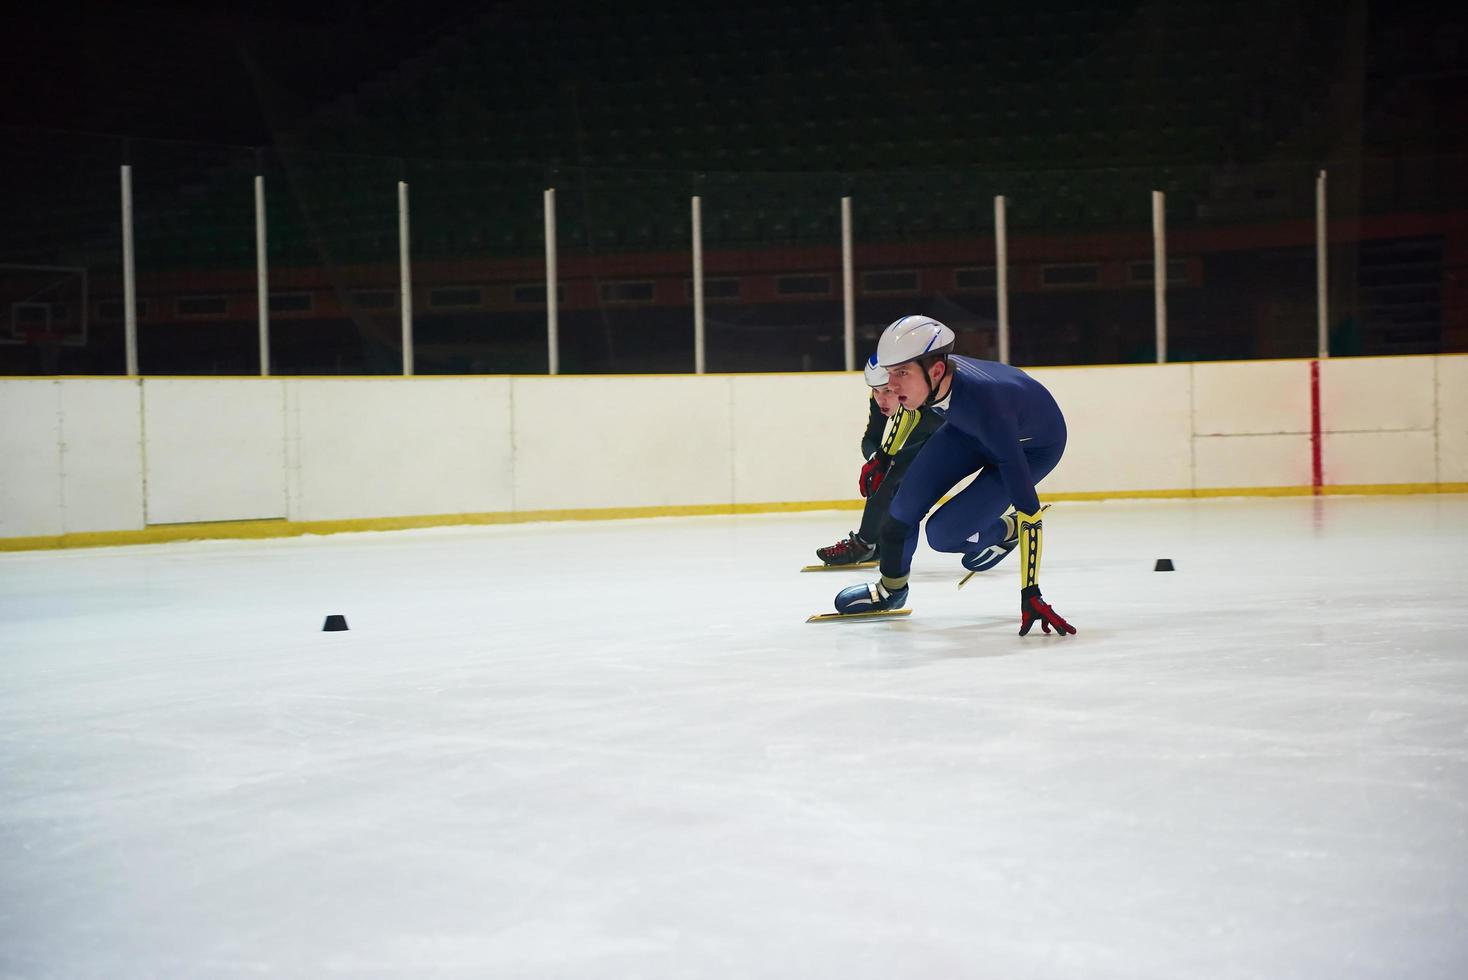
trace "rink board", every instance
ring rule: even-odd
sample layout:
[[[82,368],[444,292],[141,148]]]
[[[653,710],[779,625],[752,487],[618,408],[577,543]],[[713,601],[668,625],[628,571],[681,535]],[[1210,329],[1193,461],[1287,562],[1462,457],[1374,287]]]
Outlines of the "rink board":
[[[243,522],[246,534],[305,533],[411,526],[861,506],[854,490],[867,389],[855,375],[836,372],[779,375],[232,379],[21,378],[0,380],[0,409],[8,420],[0,439],[0,549],[228,535]],[[1040,489],[1047,499],[1310,493],[1317,425],[1323,491],[1457,491],[1468,485],[1468,356],[1439,356],[1320,361],[1318,392],[1312,392],[1310,360],[1032,369],[1062,404],[1070,432],[1068,452]]]

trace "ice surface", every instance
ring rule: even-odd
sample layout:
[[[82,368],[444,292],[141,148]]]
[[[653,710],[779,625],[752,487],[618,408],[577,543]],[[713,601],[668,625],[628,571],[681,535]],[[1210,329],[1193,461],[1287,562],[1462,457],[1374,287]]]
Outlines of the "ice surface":
[[[840,589],[872,574],[796,572],[855,523],[854,512],[558,524],[0,555],[0,977],[528,977],[1463,978],[1468,958],[1468,496],[1059,504],[1046,516],[1045,593],[1080,635],[1017,637],[1017,570],[1013,558],[957,591],[958,559],[920,550],[907,620],[806,625]],[[320,632],[329,613],[346,615],[350,632]]]

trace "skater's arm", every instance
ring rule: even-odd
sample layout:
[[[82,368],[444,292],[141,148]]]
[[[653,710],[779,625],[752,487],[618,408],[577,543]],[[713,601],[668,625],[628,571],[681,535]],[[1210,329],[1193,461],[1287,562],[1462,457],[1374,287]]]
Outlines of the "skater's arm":
[[[1038,588],[1038,574],[1043,542],[1043,521],[1039,512],[1023,512],[1016,510],[1015,519],[1019,543],[1021,586],[1022,590]]]
[[[1040,623],[1043,632],[1050,633],[1053,627],[1060,635],[1074,634],[1078,631],[1045,601],[1039,587],[1039,571],[1043,542],[1042,507],[1030,512],[1018,507],[1014,518],[1019,542],[1021,586],[1021,618],[1020,635],[1026,635],[1036,622]]]
[[[922,417],[922,411],[901,408],[889,421],[881,449],[887,456],[896,456],[917,427]]]
[[[869,459],[880,448],[882,437],[888,420],[883,414],[875,399],[868,397],[869,416],[866,428],[861,443],[862,459]]]
[[[1020,553],[1021,589],[1021,623],[1019,635],[1026,635],[1037,621],[1045,634],[1053,629],[1061,635],[1074,634],[1078,631],[1044,600],[1038,584],[1038,575],[1043,539],[1042,521],[1039,512],[1017,514]]]
[[[889,420],[880,446],[865,462],[859,476],[859,491],[863,497],[868,497],[877,490],[885,478],[902,446],[917,424],[921,413],[900,408]]]

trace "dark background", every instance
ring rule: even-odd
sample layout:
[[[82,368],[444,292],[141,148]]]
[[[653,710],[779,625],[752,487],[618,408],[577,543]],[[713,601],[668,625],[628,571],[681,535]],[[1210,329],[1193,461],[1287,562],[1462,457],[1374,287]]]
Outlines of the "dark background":
[[[793,93],[814,66],[847,54],[829,35],[804,35],[806,21],[842,24],[841,35],[867,37],[874,68],[891,67],[919,78],[936,62],[984,77],[990,66],[946,64],[964,57],[933,24],[970,22],[988,11],[1005,11],[1032,24],[1025,40],[1038,45],[1075,45],[1062,21],[1079,11],[1091,11],[1118,25],[1167,10],[1206,29],[1215,10],[1253,8],[1257,30],[1237,56],[1256,63],[1264,53],[1283,62],[1335,61],[1333,86],[1360,89],[1362,139],[1371,146],[1428,151],[1468,150],[1465,108],[1468,82],[1468,40],[1464,14],[1435,3],[1145,3],[1131,2],[995,4],[973,3],[779,3],[750,6],[731,18],[677,4],[472,3],[461,0],[381,0],[375,3],[269,1],[242,5],[217,2],[149,2],[123,5],[92,0],[67,0],[31,7],[5,25],[1,70],[9,96],[0,107],[3,123],[135,136],[269,146],[283,139],[310,142],[309,133],[292,132],[326,102],[345,95],[476,24],[499,21],[496,44],[476,56],[497,59],[509,48],[526,55],[578,37],[577,14],[601,13],[631,25],[666,22],[717,57],[727,53],[719,29],[726,18],[748,21],[787,35],[789,63],[783,69]],[[565,84],[597,84],[594,63],[568,78],[541,77],[524,88],[531,104],[559,112]],[[640,60],[637,73],[665,85],[687,84],[689,64]],[[1238,80],[1265,106],[1303,93],[1267,89],[1268,74]],[[548,14],[555,31],[516,39],[516,27],[539,23]],[[768,65],[746,64],[734,84],[767,74]],[[1119,99],[1160,95],[1167,81],[1159,77],[1154,91],[1117,93]],[[1274,78],[1289,77],[1291,65],[1279,64]],[[880,144],[886,134],[873,130],[869,141]]]
[[[48,343],[11,315],[0,371],[120,372],[118,164],[133,166],[144,373],[250,373],[256,370],[251,177],[263,173],[269,193],[273,368],[278,374],[398,371],[396,181],[412,187],[416,357],[420,371],[544,371],[542,188],[556,186],[563,283],[562,368],[571,372],[689,370],[688,195],[702,195],[708,271],[728,292],[708,300],[710,370],[834,369],[841,367],[838,197],[854,198],[861,345],[893,316],[920,310],[952,321],[969,353],[994,354],[993,195],[1009,198],[1013,360],[1024,365],[1152,360],[1149,191],[1168,191],[1170,356],[1178,360],[1314,354],[1314,174],[1330,171],[1332,354],[1420,353],[1468,349],[1463,179],[1468,152],[1468,34],[1463,17],[1431,4],[1282,2],[768,3],[704,11],[686,5],[415,2],[292,4],[271,0],[242,11],[220,3],[50,3],[7,24],[1,51],[5,229],[0,233],[5,299],[40,317],[44,303],[73,342],[80,287],[29,267],[88,269],[86,343]]]

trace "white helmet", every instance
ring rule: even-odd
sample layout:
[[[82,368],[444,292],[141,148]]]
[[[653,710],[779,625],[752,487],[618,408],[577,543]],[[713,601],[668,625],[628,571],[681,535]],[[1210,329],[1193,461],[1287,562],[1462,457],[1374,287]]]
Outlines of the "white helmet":
[[[888,326],[879,339],[876,360],[879,365],[886,368],[928,357],[936,357],[951,353],[955,344],[956,336],[949,327],[930,317],[919,315],[909,315],[898,319]]]
[[[888,383],[888,372],[886,368],[878,364],[876,355],[871,355],[864,366],[864,375],[867,385],[872,388],[882,387]]]

